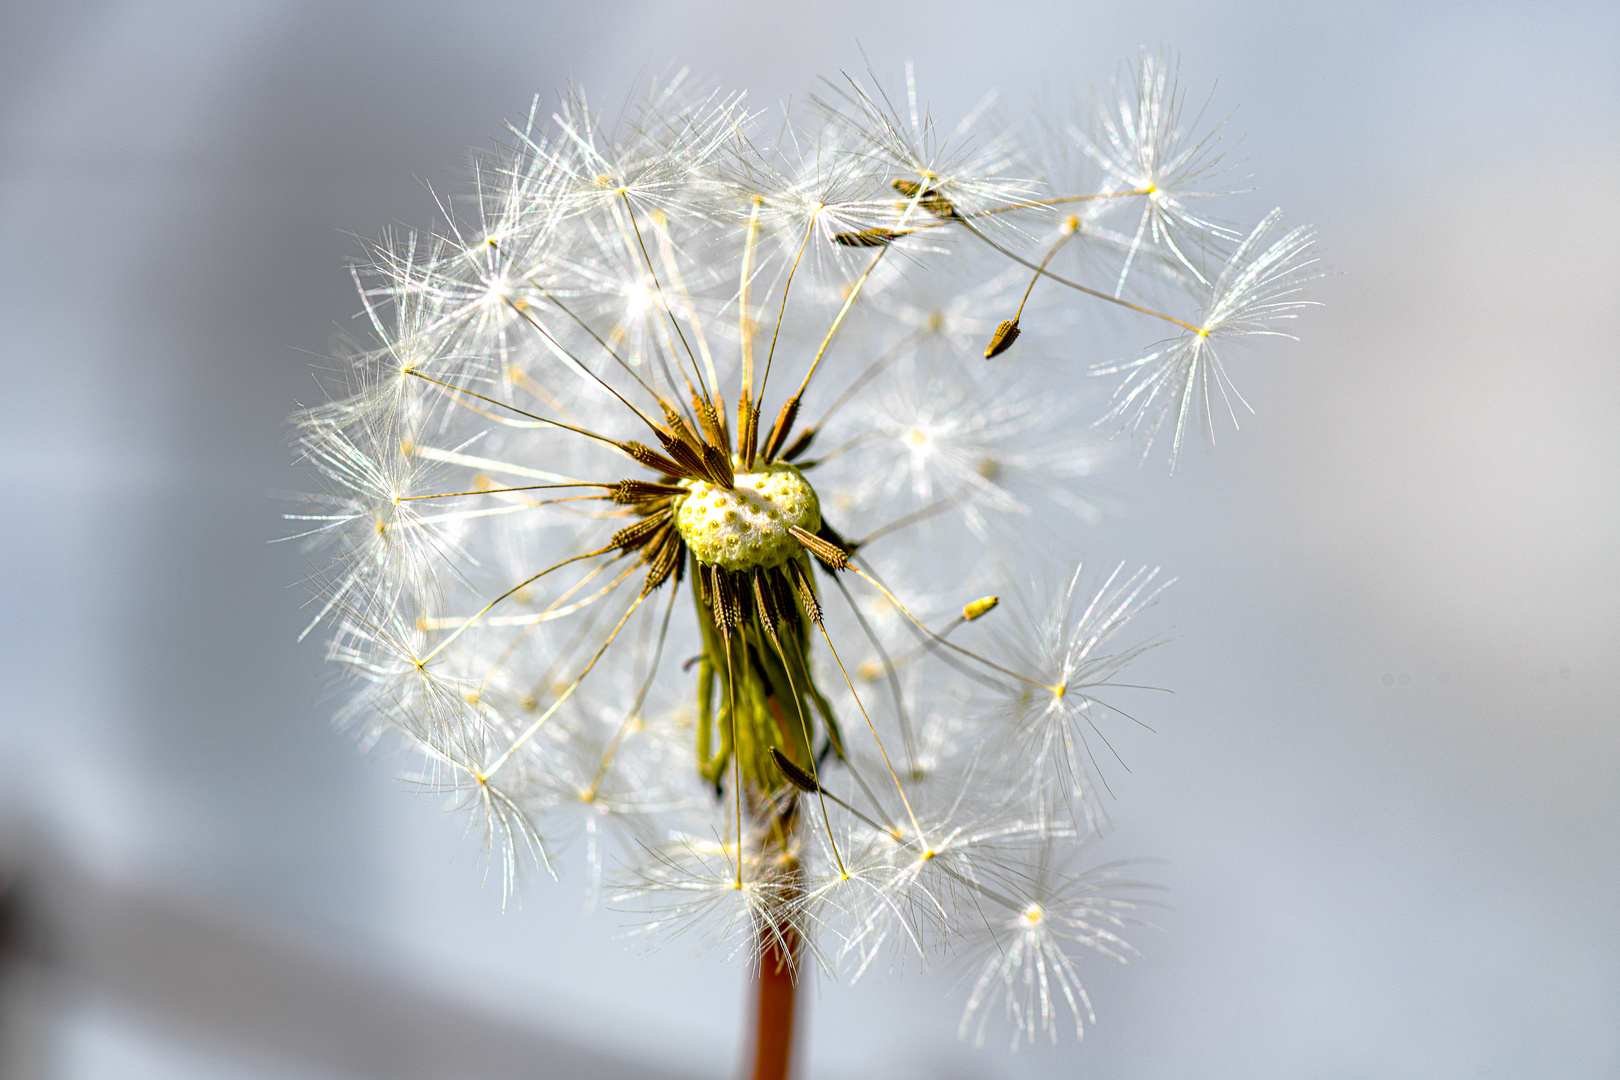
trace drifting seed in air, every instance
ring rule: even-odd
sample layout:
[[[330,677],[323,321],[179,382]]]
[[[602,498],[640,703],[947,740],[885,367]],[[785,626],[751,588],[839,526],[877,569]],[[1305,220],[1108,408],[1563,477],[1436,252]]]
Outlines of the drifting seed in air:
[[[985,351],[985,359],[989,360],[1001,354],[1011,347],[1018,337],[1021,331],[1016,320],[1004,320],[998,326],[990,342]]]

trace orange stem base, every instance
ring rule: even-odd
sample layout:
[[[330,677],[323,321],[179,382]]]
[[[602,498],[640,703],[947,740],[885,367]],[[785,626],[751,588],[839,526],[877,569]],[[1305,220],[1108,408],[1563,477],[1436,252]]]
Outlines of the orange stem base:
[[[787,1080],[792,1065],[799,955],[801,951],[795,930],[790,927],[778,931],[761,927],[761,959],[756,981],[755,1029],[751,1078],[755,1080]]]

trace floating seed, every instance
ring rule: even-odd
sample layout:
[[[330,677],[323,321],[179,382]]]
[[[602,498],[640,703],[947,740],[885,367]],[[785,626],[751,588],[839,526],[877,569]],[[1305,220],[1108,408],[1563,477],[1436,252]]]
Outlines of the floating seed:
[[[1035,284],[1046,271],[1046,267],[1071,236],[1076,234],[1080,225],[1078,217],[1069,217],[1065,222],[1058,239],[1043,258],[1030,282],[1012,319],[1003,321],[998,327],[985,353],[985,359],[990,359],[1009,349],[1019,335],[1019,321]]]

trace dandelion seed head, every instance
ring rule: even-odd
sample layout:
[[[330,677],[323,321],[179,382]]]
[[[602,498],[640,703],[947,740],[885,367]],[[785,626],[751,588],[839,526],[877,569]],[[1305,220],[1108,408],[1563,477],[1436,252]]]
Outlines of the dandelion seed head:
[[[584,855],[588,905],[603,888],[653,942],[692,936],[757,965],[780,956],[850,979],[984,949],[962,1030],[977,1039],[996,1004],[1020,1040],[1092,1019],[1076,966],[1083,955],[1129,956],[1116,932],[1130,917],[1106,876],[1072,861],[1101,823],[1116,724],[1138,720],[1120,673],[1155,640],[1131,628],[1162,589],[1157,570],[1067,573],[1106,504],[1089,485],[1115,456],[1087,429],[1092,416],[1145,440],[1173,429],[1173,457],[1225,381],[1222,350],[1232,341],[1272,334],[1301,307],[1313,257],[1306,229],[1271,238],[1275,215],[1244,236],[1201,209],[1220,194],[1218,128],[1187,109],[1170,60],[1153,53],[1065,151],[1037,127],[996,116],[994,94],[953,125],[936,122],[910,71],[898,87],[870,77],[836,79],[811,111],[770,121],[679,73],[605,113],[572,88],[553,111],[537,102],[500,149],[475,160],[472,201],[442,200],[439,228],[383,237],[355,273],[366,340],[342,344],[329,379],[334,397],[295,416],[294,447],[318,483],[288,517],[311,562],[312,620],[354,690],[340,717],[368,744],[390,738],[414,753],[413,782],[467,813],[487,871],[509,897],[526,871]],[[1075,377],[1098,309],[1140,323],[1144,351],[1096,371],[1124,377],[1108,405]],[[1065,567],[1057,584],[1003,608],[998,598],[1031,567]]]

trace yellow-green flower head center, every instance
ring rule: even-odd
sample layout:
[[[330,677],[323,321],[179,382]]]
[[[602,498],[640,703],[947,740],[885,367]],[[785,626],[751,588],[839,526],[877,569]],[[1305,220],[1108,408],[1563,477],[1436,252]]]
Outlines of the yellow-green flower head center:
[[[736,474],[734,491],[703,481],[692,481],[689,494],[682,498],[674,516],[677,530],[700,562],[734,571],[779,567],[803,550],[788,530],[791,525],[815,534],[821,526],[820,504],[813,489],[794,465],[778,462],[761,464],[756,472]]]

